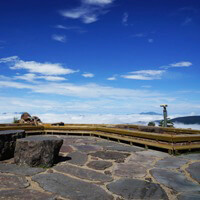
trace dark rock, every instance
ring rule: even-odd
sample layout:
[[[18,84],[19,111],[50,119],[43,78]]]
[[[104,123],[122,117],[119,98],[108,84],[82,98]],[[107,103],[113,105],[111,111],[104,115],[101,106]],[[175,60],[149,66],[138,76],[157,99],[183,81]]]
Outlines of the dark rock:
[[[190,174],[192,178],[196,180],[196,181],[200,183],[200,162],[196,162],[196,163],[189,164],[191,165],[186,169]]]
[[[53,174],[41,174],[35,175],[32,179],[32,180],[37,182],[43,189],[50,192],[55,193],[71,200],[81,200],[85,199],[90,200],[109,200],[113,199],[113,197],[100,187],[94,184],[82,181],[82,180],[75,179],[65,175],[56,173],[51,173]]]
[[[0,174],[0,187],[1,189],[16,188],[25,188],[29,186],[29,184],[25,178],[24,176],[14,175],[6,175]]]
[[[189,193],[190,192],[186,193],[183,193],[179,195],[178,196],[178,200],[199,200],[200,198],[200,192],[195,192]]]
[[[198,184],[194,183],[186,178],[183,174],[177,172],[161,169],[155,169],[157,168],[153,169],[150,172],[155,179],[160,183],[178,192],[196,191],[200,191],[200,188]]]
[[[147,169],[141,165],[136,163],[129,164],[125,163],[119,163],[114,166],[113,171],[114,175],[122,177],[136,178],[140,178],[144,177],[147,173]]]
[[[0,160],[3,160],[11,158],[14,156],[14,152],[16,143],[16,139],[20,138],[24,138],[25,136],[25,131],[23,130],[8,130],[4,131],[0,131]]]
[[[103,170],[112,166],[112,163],[107,161],[92,161],[88,163],[87,166],[93,169],[98,170]]]
[[[67,156],[70,158],[71,158],[68,162],[73,164],[81,166],[85,164],[87,162],[88,158],[87,154],[79,152],[71,152],[73,153],[69,153]]]
[[[36,174],[39,173],[44,172],[45,170],[41,168],[33,168],[26,166],[19,166],[15,164],[1,164],[0,162],[0,172],[3,173],[10,173],[14,174],[19,175],[31,176]]]
[[[124,162],[125,158],[126,158],[131,154],[127,153],[116,152],[110,151],[97,151],[99,152],[91,153],[92,156],[98,157],[102,159],[109,160],[115,160],[117,162]]]
[[[14,159],[16,164],[23,165],[27,165],[33,167],[37,166],[42,167],[51,167],[55,162],[58,157],[59,151],[62,145],[63,141],[63,140],[53,136],[31,136],[26,138],[17,140],[16,145]]]
[[[160,160],[156,163],[155,167],[160,168],[166,168],[164,169],[168,168],[175,169],[175,168],[179,168],[183,165],[187,163],[188,161],[181,159],[180,159],[176,157],[169,157],[167,158],[162,159],[164,160]]]
[[[111,183],[107,185],[108,190],[109,190],[114,193],[121,196],[125,199],[146,199],[151,200],[160,199],[158,200],[164,199],[168,199],[167,195],[166,194],[162,188],[157,184],[148,182],[146,181],[134,179],[130,179],[126,178],[128,179],[121,179]]]
[[[8,190],[0,190],[0,199],[3,200],[13,199],[14,200],[28,200],[26,199],[35,200],[56,200],[55,196],[45,193],[40,192],[35,190],[25,189],[10,189]]]
[[[84,179],[97,182],[105,182],[112,181],[112,177],[106,175],[102,173],[91,170],[69,165],[62,165],[54,167],[54,169],[60,172],[64,173],[78,177],[82,179]]]
[[[59,122],[57,123],[53,123],[50,125],[55,126],[64,126],[65,125],[64,122]]]

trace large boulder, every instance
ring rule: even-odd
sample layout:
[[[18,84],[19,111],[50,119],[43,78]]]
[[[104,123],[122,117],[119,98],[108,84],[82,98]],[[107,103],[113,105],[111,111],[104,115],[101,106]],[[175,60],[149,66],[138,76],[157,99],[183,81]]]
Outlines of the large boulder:
[[[14,157],[15,163],[21,165],[27,165],[33,167],[37,167],[35,166],[42,167],[52,167],[58,157],[59,152],[61,147],[63,143],[63,139],[58,138],[54,136],[31,136],[26,138],[17,140],[16,145]]]
[[[16,139],[20,138],[24,138],[25,136],[25,131],[23,130],[7,130],[3,131],[0,131],[0,160],[3,160],[11,158],[14,156],[14,152],[16,143]]]

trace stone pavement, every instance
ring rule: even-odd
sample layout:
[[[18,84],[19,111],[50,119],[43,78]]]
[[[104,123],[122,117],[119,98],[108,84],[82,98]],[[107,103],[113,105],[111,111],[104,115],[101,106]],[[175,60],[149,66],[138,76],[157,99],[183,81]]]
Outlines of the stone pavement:
[[[163,199],[182,200],[200,200],[200,153],[177,156],[170,156],[169,154],[152,150],[145,150],[142,148],[119,143],[94,137],[66,136],[56,136],[65,140],[60,152],[60,156],[58,162],[51,168],[35,168],[13,165],[13,159],[0,161],[0,199],[35,200],[65,200],[112,200],[134,199],[138,200],[142,199],[155,200]]]

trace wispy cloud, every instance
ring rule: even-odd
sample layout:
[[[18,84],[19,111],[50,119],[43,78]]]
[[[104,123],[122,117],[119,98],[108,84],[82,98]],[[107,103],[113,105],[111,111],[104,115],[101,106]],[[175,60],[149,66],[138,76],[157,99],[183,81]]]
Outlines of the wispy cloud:
[[[38,73],[44,75],[62,75],[71,74],[77,72],[77,70],[75,70],[68,68],[64,67],[62,64],[58,63],[42,63],[34,61],[25,61],[21,60],[18,56],[11,56],[13,57],[2,58],[0,59],[0,63],[5,63],[9,65],[10,67],[10,69],[15,70],[24,69],[28,71],[30,73]]]
[[[104,6],[110,4],[114,2],[114,0],[83,0],[81,1],[85,4],[94,5]]]
[[[10,56],[12,57],[0,58],[0,63],[4,63],[15,62],[19,59],[18,56]]]
[[[163,69],[174,68],[179,68],[188,67],[192,66],[192,62],[186,61],[182,61],[180,62],[174,63],[164,66],[159,67]]]
[[[13,77],[16,79],[27,80],[25,81],[33,82],[38,79],[43,79],[49,81],[62,81],[66,80],[66,78],[58,76],[40,76],[35,74],[29,73],[27,74],[26,74],[19,76],[20,75]]]
[[[114,2],[114,0],[82,0],[80,6],[76,8],[68,10],[64,10],[60,11],[60,14],[65,17],[73,19],[80,19],[83,23],[88,24],[92,23],[97,21],[99,16],[108,12],[105,10],[108,6]]]
[[[133,34],[132,37],[140,38],[145,37],[148,35],[144,33],[136,33],[138,34]]]
[[[53,34],[52,37],[53,40],[64,43],[66,42],[66,36],[65,35],[61,35]]]
[[[184,26],[190,24],[192,22],[192,18],[190,17],[186,17],[186,18],[182,24]]]
[[[149,43],[153,43],[154,41],[154,39],[150,38],[148,40]]]
[[[128,18],[129,16],[127,12],[126,11],[123,15],[122,19],[122,23],[125,27],[126,26],[128,25],[127,21],[128,23]]]
[[[63,29],[67,30],[68,28],[66,26],[62,25],[58,24],[60,25],[56,25],[55,28],[62,29]]]
[[[66,30],[73,31],[80,33],[83,33],[88,32],[81,27],[77,26],[66,26],[59,24],[55,26],[54,27],[54,28]]]
[[[144,85],[140,87],[144,88],[152,88],[152,86],[150,85]]]
[[[116,78],[115,76],[114,76],[110,77],[106,79],[112,81],[117,79]]]
[[[160,93],[156,92],[149,91],[149,92],[145,90],[138,90],[122,88],[118,88],[107,86],[102,86],[97,84],[91,83],[93,84],[83,84],[83,85],[68,83],[53,83],[48,82],[46,83],[40,83],[40,82],[28,84],[29,83],[21,83],[14,81],[0,81],[0,87],[9,88],[25,89],[29,89],[33,92],[37,93],[50,94],[56,94],[60,95],[76,97],[85,98],[97,98],[122,99],[126,100],[126,98],[147,98],[151,99],[155,98],[155,97],[159,99],[164,98]]]
[[[161,79],[162,74],[166,71],[164,70],[141,70],[137,71],[131,72],[127,75],[122,75],[121,77],[128,79],[143,80],[152,80]]]
[[[94,74],[90,73],[83,73],[82,76],[86,78],[93,78],[94,76]]]

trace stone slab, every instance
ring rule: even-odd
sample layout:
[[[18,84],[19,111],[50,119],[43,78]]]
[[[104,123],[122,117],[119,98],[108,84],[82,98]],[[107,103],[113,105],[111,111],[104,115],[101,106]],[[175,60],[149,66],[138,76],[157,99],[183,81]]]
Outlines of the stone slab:
[[[142,155],[152,157],[160,158],[171,157],[168,153],[163,152],[154,150],[145,150],[147,151],[143,151],[137,152],[138,155]]]
[[[65,198],[69,198],[71,200],[81,200],[85,199],[90,200],[111,200],[114,198],[99,186],[86,182],[66,176],[62,174],[54,173],[50,173],[52,174],[41,174],[35,175],[32,179],[32,180],[37,182],[44,190],[60,195]]]
[[[189,153],[191,154],[187,154],[179,156],[178,157],[190,160],[199,160],[200,162],[200,153]]]
[[[112,163],[108,161],[104,161],[98,160],[100,161],[92,161],[87,164],[88,167],[96,170],[106,170],[104,169],[108,168],[112,166]]]
[[[18,188],[25,188],[29,186],[29,184],[25,177],[24,176],[14,175],[8,175],[0,174],[0,189]]]
[[[102,173],[91,170],[69,165],[62,165],[54,167],[54,169],[60,172],[65,173],[70,175],[75,176],[79,178],[88,180],[98,182],[106,182],[111,181],[113,180],[111,176],[106,175]]]
[[[34,200],[56,200],[56,199],[55,195],[52,195],[45,193],[40,192],[35,190],[25,189],[14,189],[10,190],[0,190],[0,199],[3,200],[11,200],[9,199],[18,200],[29,200],[27,199]]]
[[[161,160],[160,160],[156,163],[155,167],[159,168],[170,169],[176,169],[180,168],[189,161],[175,157],[168,157],[166,158],[165,158]]]
[[[74,146],[78,151],[83,152],[87,152],[85,153],[90,152],[103,150],[103,147],[96,145],[90,145],[84,144],[86,145],[74,145]]]
[[[117,162],[124,162],[125,159],[129,156],[131,155],[129,153],[125,153],[110,151],[97,151],[99,152],[91,153],[92,156],[107,160],[115,160]]]
[[[200,183],[200,162],[198,162],[190,164],[188,168],[186,169],[189,173],[193,179],[194,179],[198,182]]]
[[[99,141],[95,143],[98,145],[103,146],[105,150],[121,151],[128,152],[133,152],[142,151],[145,149],[143,148],[142,148],[134,146],[122,144],[114,142],[108,141]]]
[[[117,165],[116,163],[112,170],[114,175],[117,176],[121,177],[136,178],[141,178],[145,176],[146,176],[147,172],[147,169],[143,166],[139,164],[135,163],[130,164],[124,163],[118,163]]]
[[[70,153],[74,151],[73,147],[69,145],[62,145],[61,150],[60,148],[60,152],[66,153]]]
[[[3,173],[9,173],[19,175],[31,176],[45,171],[44,169],[40,168],[35,168],[24,166],[19,166],[15,164],[4,164],[0,163],[0,172]]]
[[[150,172],[155,179],[160,183],[178,192],[196,191],[200,191],[200,189],[199,185],[189,180],[181,173],[168,170],[160,169],[155,168],[155,169],[150,170]]]
[[[82,152],[77,151],[75,152],[70,153],[66,156],[68,156],[70,160],[66,162],[70,162],[69,163],[77,165],[82,166],[87,162],[88,158],[87,154],[86,153],[82,153]]]
[[[156,157],[154,157],[147,155],[143,155],[143,154],[141,155],[137,153],[132,154],[129,158],[128,157],[127,163],[132,164],[138,164],[144,166],[146,167],[144,168],[149,168],[153,166],[155,161],[156,161]]]
[[[111,183],[107,185],[108,190],[109,190],[114,193],[121,196],[122,197],[127,200],[132,199],[138,199],[136,200],[142,199],[155,200],[157,199],[162,200],[167,200],[168,198],[166,194],[162,188],[157,184],[141,180],[134,179],[130,179],[126,178],[128,179],[121,179]]]
[[[188,193],[190,192],[186,193],[183,193],[179,195],[178,195],[177,199],[180,200],[199,200],[200,198],[200,192],[196,192]]]

